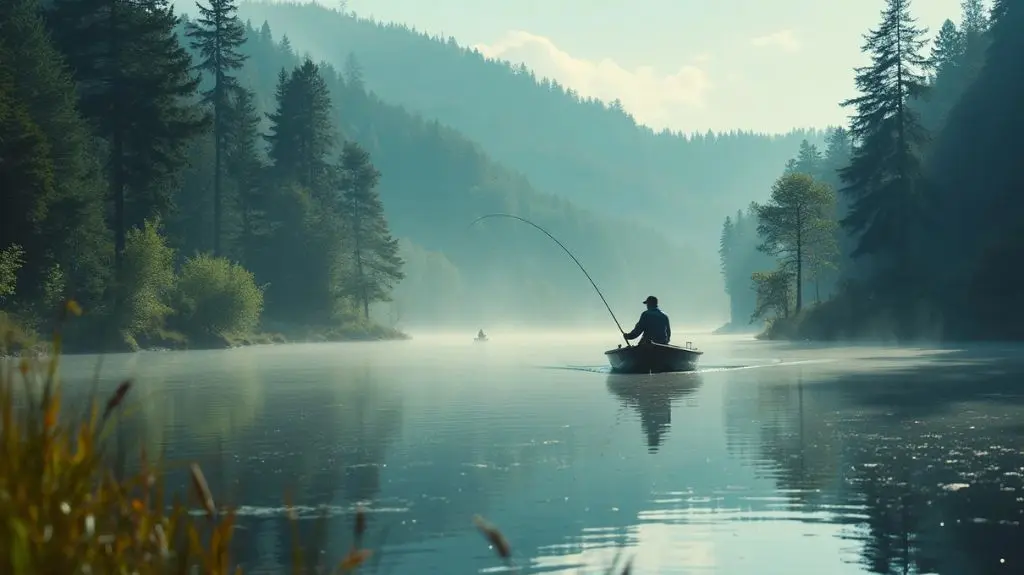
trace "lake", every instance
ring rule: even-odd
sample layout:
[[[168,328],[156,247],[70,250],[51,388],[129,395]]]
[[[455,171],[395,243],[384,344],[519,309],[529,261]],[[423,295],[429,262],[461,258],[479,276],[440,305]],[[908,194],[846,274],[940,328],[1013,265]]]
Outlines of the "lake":
[[[283,505],[288,495],[296,502],[303,540],[324,543],[326,558],[337,562],[351,544],[353,511],[362,505],[369,513],[368,545],[377,551],[367,573],[479,573],[503,571],[503,565],[471,522],[477,513],[497,525],[510,541],[515,565],[524,573],[603,573],[619,553],[634,560],[633,573],[795,574],[934,573],[963,575],[1024,572],[1021,521],[1024,504],[1024,348],[987,346],[943,350],[815,346],[762,342],[742,337],[677,334],[674,343],[692,340],[706,351],[698,373],[624,377],[607,373],[602,351],[617,344],[615,337],[566,335],[541,337],[493,332],[489,343],[473,343],[471,337],[421,337],[405,342],[271,346],[207,352],[149,352],[104,357],[101,373],[104,389],[129,376],[138,380],[119,439],[175,461],[199,461],[220,503],[240,505],[238,557],[249,573],[277,573],[290,563],[291,533]],[[84,389],[96,366],[97,357],[73,356],[62,364],[68,389]]]

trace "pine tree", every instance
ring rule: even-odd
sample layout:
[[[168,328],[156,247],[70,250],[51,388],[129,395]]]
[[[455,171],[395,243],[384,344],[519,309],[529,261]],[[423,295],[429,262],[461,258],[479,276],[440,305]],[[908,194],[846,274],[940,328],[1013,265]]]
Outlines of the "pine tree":
[[[192,74],[191,58],[179,41],[175,30],[178,20],[167,0],[54,0],[48,15],[57,43],[68,59],[77,80],[81,111],[95,126],[107,145],[110,198],[112,202],[116,260],[119,268],[128,228],[139,225],[148,217],[165,215],[173,205],[171,193],[174,178],[184,165],[186,148],[190,140],[206,128],[207,118],[198,112],[193,103],[200,79]]]
[[[822,181],[835,188],[841,183],[839,175],[840,170],[849,164],[853,149],[850,133],[844,128],[839,127],[829,131],[825,139],[826,148],[823,158]]]
[[[270,145],[269,154],[278,177],[296,182],[322,200],[326,195],[333,182],[332,168],[328,160],[337,139],[331,118],[332,108],[329,91],[317,65],[307,58],[303,64],[286,77],[283,71],[279,74],[277,93],[277,110],[268,116],[272,124],[267,139]]]
[[[872,65],[857,69],[856,84],[861,95],[842,103],[856,109],[849,131],[857,143],[850,164],[840,172],[845,185],[842,191],[851,198],[850,210],[842,223],[853,233],[860,234],[853,256],[870,255],[889,256],[889,264],[898,269],[908,256],[911,224],[920,217],[922,186],[921,148],[928,137],[910,103],[925,94],[926,88],[922,70],[928,62],[919,54],[923,47],[925,30],[917,27],[910,13],[910,0],[888,0],[879,27],[866,35],[863,50],[871,54]]]
[[[727,216],[724,221],[720,235],[719,247],[720,267],[725,283],[725,290],[728,295],[732,291],[729,283],[729,276],[730,262],[733,251],[734,236],[735,228],[731,216]]]
[[[225,151],[226,173],[234,184],[235,210],[240,220],[237,241],[238,256],[245,263],[255,254],[257,236],[266,236],[269,232],[264,194],[266,186],[261,183],[264,168],[259,149],[260,140],[259,127],[260,119],[254,103],[254,96],[249,90],[238,90],[227,111],[228,125]]]
[[[345,60],[344,71],[344,77],[346,86],[351,90],[356,90],[361,91],[365,90],[365,83],[363,69],[356,57],[354,53],[349,53]]]
[[[262,276],[271,283],[268,297],[268,313],[316,322],[331,321],[340,313],[336,292],[342,279],[338,264],[342,242],[337,209],[337,169],[328,161],[337,135],[331,121],[331,103],[327,86],[317,66],[308,59],[289,74],[282,70],[278,77],[275,112],[268,114],[271,130],[265,137],[269,144],[270,170],[273,189],[260,200],[266,203],[267,226],[272,232],[265,242],[260,241]]]
[[[199,51],[202,58],[197,67],[213,76],[213,87],[203,92],[203,102],[211,106],[213,113],[214,148],[213,255],[221,255],[221,243],[223,236],[223,160],[229,128],[228,109],[232,95],[241,89],[233,72],[242,68],[246,58],[238,50],[246,40],[245,29],[237,15],[237,7],[233,0],[210,0],[209,7],[197,2],[199,16],[195,23],[189,25],[188,36],[192,38],[192,47]]]
[[[956,92],[956,101],[960,98],[964,91],[978,76],[985,64],[986,55],[991,39],[989,32],[991,23],[990,18],[985,12],[984,0],[963,0],[961,4],[961,17],[962,53],[959,69],[958,88]]]
[[[369,320],[369,304],[379,301],[390,301],[390,293],[395,284],[405,278],[401,270],[404,263],[398,254],[398,241],[391,236],[384,214],[383,205],[375,188],[381,175],[372,164],[368,153],[353,142],[346,142],[343,148],[340,164],[342,179],[341,213],[345,219],[346,242],[351,252],[352,269],[346,280],[343,293],[362,303],[364,319]]]
[[[815,145],[811,144],[805,139],[801,141],[796,161],[796,172],[807,174],[813,177],[818,178],[821,174],[823,157]]]
[[[47,238],[43,230],[44,223],[55,196],[54,168],[49,145],[44,133],[32,119],[27,104],[16,96],[13,72],[10,68],[10,53],[4,44],[0,42],[0,187],[3,191],[3,209],[0,215],[0,250],[16,244],[30,253],[30,266],[21,273],[29,272],[22,284],[28,286],[41,280],[41,269],[36,269],[52,238]],[[5,39],[11,27],[6,15],[0,14],[0,31]],[[25,290],[14,288],[15,294]]]
[[[979,41],[979,37],[983,35],[988,31],[990,23],[989,18],[985,13],[984,0],[963,0],[961,3],[961,13],[962,21],[961,26],[964,36],[964,40],[969,46],[971,42]]]
[[[840,174],[842,170],[848,166],[853,152],[853,143],[849,133],[845,128],[839,127],[829,132],[826,138],[826,149],[823,159],[823,165],[821,181],[834,189],[841,189],[843,184]],[[857,264],[852,260],[851,255],[856,248],[854,238],[841,226],[837,226],[835,233],[835,238],[840,264],[835,282],[858,275],[856,270]],[[848,215],[851,202],[849,197],[844,194],[838,194],[836,200],[835,221],[840,222]]]
[[[936,79],[950,75],[962,62],[966,49],[964,36],[952,21],[946,19],[934,41],[929,62],[929,66],[933,71]]]
[[[928,64],[931,75],[929,99],[919,106],[921,113],[922,124],[931,131],[939,131],[945,123],[949,111],[959,99],[966,85],[966,61],[967,47],[965,35],[949,20],[945,20],[933,43]]]

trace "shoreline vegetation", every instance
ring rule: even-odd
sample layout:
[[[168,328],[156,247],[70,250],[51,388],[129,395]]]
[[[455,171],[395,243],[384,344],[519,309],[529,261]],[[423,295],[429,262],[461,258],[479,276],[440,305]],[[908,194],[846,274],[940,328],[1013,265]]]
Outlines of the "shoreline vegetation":
[[[885,340],[906,343],[921,341],[1019,341],[1024,339],[1024,309],[1019,305],[1021,277],[1018,261],[1024,254],[1024,230],[1020,218],[1024,172],[1018,135],[1024,124],[1018,103],[1024,95],[1024,71],[1017,60],[1024,49],[1024,4],[1014,0],[994,0],[988,10],[983,0],[964,0],[959,24],[949,19],[930,37],[913,16],[910,0],[887,0],[878,26],[865,35],[862,50],[872,63],[854,71],[859,94],[841,105],[852,109],[851,124],[829,130],[824,151],[805,140],[771,189],[770,198],[726,218],[721,230],[719,256],[731,307],[731,326],[762,321],[761,339],[836,341]]]
[[[247,57],[241,50],[248,37],[232,3],[218,0],[199,8],[200,18],[183,23],[169,4],[131,8],[116,21],[98,4],[76,0],[10,0],[0,12],[0,134],[1,178],[5,191],[0,228],[0,320],[22,336],[49,333],[55,327],[49,312],[65,299],[77,299],[90,312],[62,335],[67,353],[123,352],[144,349],[214,349],[259,343],[406,338],[400,331],[375,324],[370,306],[391,301],[394,287],[405,277],[397,239],[392,237],[377,188],[381,175],[362,146],[340,136],[332,111],[332,97],[320,67],[307,60],[289,70],[281,69],[266,123],[253,102],[257,95],[238,81]],[[98,39],[112,33],[123,39],[118,51]]]
[[[61,351],[62,355],[83,355],[109,353],[129,353],[141,351],[195,351],[224,350],[259,345],[274,345],[307,343],[393,341],[410,340],[411,336],[400,330],[372,324],[339,327],[317,328],[294,326],[276,326],[278,330],[245,334],[223,334],[209,335],[198,338],[189,338],[179,332],[162,331],[134,340],[135,348],[123,341],[105,345],[101,342],[64,344]],[[0,348],[0,358],[11,358],[24,351],[34,354],[48,354],[53,351],[50,341],[41,339],[38,334],[15,321],[7,314],[0,310],[0,334],[7,334],[7,340]]]
[[[53,355],[44,359],[26,352],[0,360],[0,442],[5,454],[0,459],[0,513],[6,520],[0,524],[0,571],[14,575],[33,575],[39,573],[97,573],[184,574],[200,572],[212,575],[243,574],[243,569],[232,558],[232,543],[237,522],[234,507],[219,506],[199,464],[188,462],[189,488],[176,493],[166,485],[166,474],[171,467],[166,462],[150,459],[144,449],[129,467],[124,453],[108,451],[110,430],[121,423],[134,382],[124,380],[104,402],[93,395],[86,409],[62,403],[59,369],[66,318],[83,312],[74,300],[62,305],[53,338],[48,342]],[[292,574],[354,572],[374,555],[363,543],[369,527],[366,512],[357,509],[346,553],[337,565],[323,565],[322,553],[328,541],[301,541],[296,517],[290,504],[285,506],[292,529]],[[514,569],[512,549],[503,533],[478,515],[472,522],[501,562]],[[28,350],[10,325],[0,329],[0,340],[6,348],[17,347]],[[629,573],[628,562],[621,573]]]

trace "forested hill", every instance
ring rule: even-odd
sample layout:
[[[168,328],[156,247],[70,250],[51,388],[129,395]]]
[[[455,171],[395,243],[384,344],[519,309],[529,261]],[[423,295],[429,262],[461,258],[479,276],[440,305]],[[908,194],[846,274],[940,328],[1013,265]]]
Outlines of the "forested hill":
[[[523,215],[548,229],[575,252],[618,309],[636,308],[649,292],[661,296],[680,322],[714,320],[725,310],[715,260],[675,244],[648,228],[593,215],[565,200],[535,191],[526,178],[492,161],[482,149],[456,131],[382,101],[364,88],[361,78],[374,73],[370,65],[340,73],[327,64],[320,69],[330,91],[334,117],[343,137],[357,141],[367,150],[382,175],[379,188],[389,224],[396,235],[405,238],[406,278],[398,287],[392,317],[404,324],[419,321],[502,321],[514,318],[528,322],[583,320],[608,321],[603,306],[571,261],[549,240],[532,228],[511,220],[492,220],[468,227],[475,218],[494,211]],[[257,30],[249,27],[242,51],[250,56],[239,79],[256,93],[257,108],[272,113],[279,71],[300,65],[300,59],[265,22]],[[186,205],[201,205],[209,178],[198,176],[192,189],[197,198]]]
[[[804,138],[820,145],[821,134],[798,132],[777,136],[742,133],[686,136],[655,132],[637,124],[624,110],[603,103],[584,99],[557,83],[537,78],[521,67],[486,59],[478,53],[459,46],[454,39],[432,38],[400,25],[382,24],[348,15],[316,4],[241,3],[239,14],[256,22],[269,21],[276,34],[286,34],[295,50],[341,65],[350,53],[364,66],[366,85],[386,101],[396,103],[460,130],[502,163],[524,172],[538,189],[569,199],[587,208],[641,218],[705,251],[714,251],[721,219],[752,199],[751,195],[768,189],[778,170]]]

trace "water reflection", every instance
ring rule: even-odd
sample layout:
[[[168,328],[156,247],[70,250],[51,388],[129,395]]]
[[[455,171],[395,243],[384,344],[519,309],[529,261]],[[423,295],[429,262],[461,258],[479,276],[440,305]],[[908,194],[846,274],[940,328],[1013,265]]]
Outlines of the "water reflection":
[[[649,453],[657,453],[671,426],[673,402],[696,392],[702,383],[700,373],[692,372],[649,375],[610,374],[607,379],[607,389],[618,398],[623,405],[634,409],[639,413],[642,431],[645,437]]]
[[[751,360],[773,367],[650,376],[608,375],[582,371],[536,369],[494,356],[410,345],[399,355],[369,345],[252,350],[202,355],[165,354],[123,369],[159,368],[140,377],[139,392],[121,438],[164,449],[172,461],[200,461],[220,501],[242,505],[236,552],[248,572],[282,572],[291,560],[291,529],[283,515],[286,494],[297,504],[304,545],[324,560],[337,560],[350,543],[353,511],[360,505],[370,510],[371,544],[381,562],[378,572],[473,573],[498,566],[495,558],[472,527],[471,517],[478,512],[502,527],[524,572],[596,572],[624,548],[637,573],[779,573],[984,575],[1022,572],[1024,553],[1019,546],[1024,495],[1024,387],[1024,365],[960,354],[913,363],[884,350],[870,350],[859,362],[803,364]],[[550,345],[521,351],[534,364],[552,364]],[[816,348],[799,352],[812,359],[841,352]],[[735,349],[734,357],[754,356],[750,349]],[[329,518],[318,532],[321,505]],[[643,441],[637,441],[634,419],[639,419]],[[580,348],[579,365],[594,350]]]
[[[775,479],[791,505],[805,515],[815,508],[831,510],[830,522],[847,526],[842,537],[859,544],[860,564],[865,571],[883,574],[912,573],[973,574],[1020,573],[1024,555],[1019,544],[1024,506],[1024,457],[1020,453],[1021,438],[1009,433],[1023,418],[1020,361],[955,357],[959,353],[912,369],[895,365],[806,382],[807,374],[798,370],[790,380],[757,373],[758,385],[730,385],[726,399],[730,450],[754,461],[760,471]],[[759,444],[751,450],[750,440],[756,437]]]

